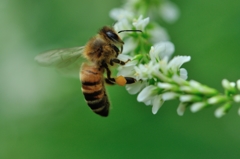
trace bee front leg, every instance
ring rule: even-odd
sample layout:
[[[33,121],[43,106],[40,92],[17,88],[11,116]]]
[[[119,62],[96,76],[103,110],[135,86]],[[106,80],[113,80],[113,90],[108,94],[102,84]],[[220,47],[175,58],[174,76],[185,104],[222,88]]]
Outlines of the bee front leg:
[[[115,59],[111,59],[110,62],[111,66],[112,65],[115,63],[122,65],[124,65],[128,62],[132,60],[129,59],[126,61],[125,62],[120,60],[116,58]]]

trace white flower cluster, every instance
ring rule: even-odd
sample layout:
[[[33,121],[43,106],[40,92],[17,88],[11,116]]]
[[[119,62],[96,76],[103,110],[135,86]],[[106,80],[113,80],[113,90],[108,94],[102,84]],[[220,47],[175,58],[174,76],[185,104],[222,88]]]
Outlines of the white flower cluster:
[[[187,81],[187,70],[180,67],[192,58],[189,56],[176,56],[172,58],[172,55],[175,50],[173,43],[169,42],[169,37],[165,29],[161,27],[158,23],[150,22],[150,18],[156,19],[156,15],[160,16],[165,21],[170,23],[175,22],[179,15],[179,11],[175,4],[167,0],[163,1],[152,1],[151,3],[146,0],[129,0],[123,7],[114,9],[110,12],[110,16],[117,21],[114,26],[115,31],[136,29],[144,31],[142,33],[136,32],[124,34],[121,33],[121,37],[124,38],[125,43],[123,53],[118,56],[118,58],[124,61],[131,59],[127,64],[118,68],[118,76],[133,77],[139,81],[137,82],[126,86],[127,91],[131,94],[138,94],[137,99],[139,101],[152,106],[152,113],[156,114],[165,101],[176,99],[180,101],[177,111],[178,115],[183,115],[188,106],[193,113],[211,105],[224,104],[215,111],[215,117],[222,117],[231,108],[232,102],[240,102],[240,94],[236,93],[240,90],[240,80],[235,83],[223,80],[222,84],[225,90],[224,96],[214,89],[208,87],[193,80]],[[149,17],[144,18],[144,15],[148,15]]]

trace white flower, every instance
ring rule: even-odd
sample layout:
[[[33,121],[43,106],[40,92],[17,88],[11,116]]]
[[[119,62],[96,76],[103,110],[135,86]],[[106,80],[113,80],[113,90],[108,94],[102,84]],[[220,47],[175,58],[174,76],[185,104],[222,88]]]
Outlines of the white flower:
[[[234,82],[230,82],[226,79],[223,79],[222,81],[222,85],[225,89],[230,91],[235,90],[235,88],[236,84]]]
[[[149,17],[148,17],[144,19],[143,18],[142,14],[141,16],[140,14],[139,18],[132,23],[134,27],[135,25],[136,29],[142,30],[143,31],[149,22]]]
[[[239,103],[240,101],[240,95],[238,94],[239,95],[235,95],[233,98],[235,102]]]
[[[155,65],[151,60],[148,64],[139,64],[139,65],[134,67],[136,74],[137,75],[135,75],[137,79],[145,80],[153,78],[153,72],[157,70],[158,68],[159,70],[159,65]]]
[[[114,24],[114,29],[118,32],[122,30],[127,30],[131,28],[132,28],[132,24],[129,22],[130,21],[125,18],[124,18],[120,20]],[[127,35],[125,34],[118,34],[123,38],[124,35]]]
[[[133,12],[130,11],[125,9],[119,8],[115,8],[111,10],[110,13],[110,17],[115,20],[118,21],[124,19],[128,19],[130,20],[134,18],[134,16]]]
[[[167,42],[167,41],[165,42],[160,42],[151,47],[150,51],[149,55],[150,53],[150,57],[153,62],[159,61],[161,59],[166,58],[167,62],[168,60],[173,53],[175,49],[174,50],[174,46],[171,42]]]
[[[173,23],[178,19],[179,15],[179,10],[177,6],[173,3],[169,1],[164,1],[164,2],[160,7],[160,14],[165,21],[169,23]]]
[[[170,39],[168,34],[166,30],[162,27],[157,24],[154,24],[154,25],[153,29],[150,29],[148,30],[151,36],[150,42],[151,41],[153,43],[157,43],[163,41],[168,41]]]
[[[157,90],[158,88],[156,86],[150,85],[146,87],[139,93],[139,94],[137,98],[138,101],[141,102],[146,102],[151,101],[154,96],[157,95]],[[150,103],[151,105],[151,102]]]
[[[130,37],[125,40],[124,41],[124,45],[122,54],[130,54],[131,56],[132,51],[138,46],[136,42],[136,40],[135,40],[131,37]]]

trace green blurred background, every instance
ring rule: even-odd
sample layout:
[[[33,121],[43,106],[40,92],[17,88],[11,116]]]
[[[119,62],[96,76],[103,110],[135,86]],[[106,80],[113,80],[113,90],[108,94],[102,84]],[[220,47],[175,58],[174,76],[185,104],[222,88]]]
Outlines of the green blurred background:
[[[110,25],[114,23],[109,17],[110,9],[121,6],[121,1],[73,0],[43,0],[39,1],[27,0],[0,0],[0,102],[0,159],[51,159],[55,158],[62,159],[69,158],[74,159],[81,158],[88,159],[103,158],[107,159],[116,158],[200,158],[240,158],[240,118],[237,114],[238,105],[234,105],[233,109],[224,117],[220,119],[215,118],[213,114],[216,107],[207,109],[194,114],[187,110],[182,118],[175,113],[179,101],[166,102],[156,116],[151,113],[151,107],[147,107],[143,104],[136,101],[136,96],[129,95],[122,86],[106,87],[112,103],[112,109],[108,118],[102,118],[91,112],[85,103],[80,89],[81,85],[78,79],[68,78],[63,77],[53,69],[46,68],[38,66],[33,60],[36,55],[43,51],[51,49],[78,46],[82,45],[104,25]],[[193,79],[222,91],[221,80],[225,78],[234,81],[240,78],[239,70],[240,66],[240,1],[234,0],[172,0],[179,6],[181,13],[180,19],[173,25],[163,24],[167,29],[176,48],[175,55],[190,55],[193,59],[183,66],[189,71],[189,79]]]

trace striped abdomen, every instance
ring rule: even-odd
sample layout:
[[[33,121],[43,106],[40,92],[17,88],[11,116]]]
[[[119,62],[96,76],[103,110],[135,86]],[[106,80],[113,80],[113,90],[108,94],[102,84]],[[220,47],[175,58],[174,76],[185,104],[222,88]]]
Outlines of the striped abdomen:
[[[82,91],[86,101],[89,107],[96,113],[102,116],[108,116],[109,108],[110,105],[106,93],[104,85],[103,72],[104,70],[94,65],[89,65],[85,63],[81,66],[80,79],[82,83]]]

